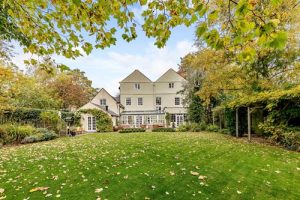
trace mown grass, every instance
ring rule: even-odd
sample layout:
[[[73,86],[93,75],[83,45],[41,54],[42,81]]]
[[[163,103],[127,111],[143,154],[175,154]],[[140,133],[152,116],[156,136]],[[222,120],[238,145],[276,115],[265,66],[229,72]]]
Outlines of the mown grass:
[[[247,143],[224,135],[209,133],[140,133],[124,134],[108,133],[106,134],[91,134],[70,138],[62,138],[53,141],[0,149],[0,187],[1,191],[0,198],[13,199],[44,199],[47,195],[47,199],[141,199],[268,199],[300,199],[300,154],[275,147]],[[30,190],[37,187],[49,187],[49,190],[32,192]]]

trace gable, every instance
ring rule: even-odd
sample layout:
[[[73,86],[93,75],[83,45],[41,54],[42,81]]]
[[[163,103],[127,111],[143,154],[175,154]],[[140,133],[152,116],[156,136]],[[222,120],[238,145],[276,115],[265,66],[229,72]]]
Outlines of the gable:
[[[165,72],[162,76],[157,79],[156,82],[180,82],[185,81],[185,79],[177,73],[174,69],[170,68],[169,70]]]
[[[96,102],[94,103],[99,104],[99,100],[103,98],[106,99],[108,100],[106,101],[111,101],[117,103],[116,99],[111,95],[103,88],[97,93],[97,95],[90,101],[92,102]]]
[[[121,83],[126,83],[124,82],[130,83],[134,83],[138,82],[140,83],[147,82],[145,83],[152,82],[150,79],[141,72],[138,70],[136,70],[133,72],[120,82]]]

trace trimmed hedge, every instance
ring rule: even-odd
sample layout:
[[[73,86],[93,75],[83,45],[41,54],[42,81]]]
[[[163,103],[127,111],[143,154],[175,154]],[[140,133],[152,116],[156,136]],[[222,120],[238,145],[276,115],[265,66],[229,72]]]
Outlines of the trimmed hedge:
[[[146,130],[142,128],[126,128],[124,129],[119,131],[119,133],[126,133],[141,132],[145,132]]]
[[[171,128],[155,128],[151,131],[154,132],[175,132],[175,129]]]

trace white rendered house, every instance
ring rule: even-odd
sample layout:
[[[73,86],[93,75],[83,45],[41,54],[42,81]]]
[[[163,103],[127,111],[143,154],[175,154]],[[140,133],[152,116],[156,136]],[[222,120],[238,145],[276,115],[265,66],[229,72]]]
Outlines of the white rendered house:
[[[186,81],[185,79],[172,69],[170,69],[166,72],[154,82],[153,82],[137,69],[120,82],[120,103],[124,106],[124,110],[121,114],[120,121],[120,125],[124,127],[141,127],[145,128],[162,127],[166,127],[166,114],[169,113],[171,120],[170,126],[176,127],[183,123],[186,119],[186,109],[183,105],[183,95],[179,93],[183,89],[183,85]]]

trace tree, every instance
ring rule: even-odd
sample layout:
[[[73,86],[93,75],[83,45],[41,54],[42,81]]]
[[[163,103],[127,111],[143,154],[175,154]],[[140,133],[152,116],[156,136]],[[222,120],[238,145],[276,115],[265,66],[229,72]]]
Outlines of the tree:
[[[50,55],[54,53],[70,58],[80,56],[80,47],[88,54],[95,48],[104,48],[116,44],[116,33],[120,31],[124,40],[129,42],[137,37],[136,28],[138,24],[135,19],[134,7],[142,6],[146,8],[142,14],[144,21],[141,26],[148,37],[154,37],[156,40],[155,44],[159,47],[163,47],[170,36],[173,28],[180,25],[190,26],[198,22],[196,33],[198,37],[204,39],[209,46],[218,49],[222,48],[237,49],[242,59],[250,59],[255,56],[255,47],[271,49],[285,49],[288,37],[286,33],[288,28],[285,22],[296,20],[294,10],[299,11],[298,0],[272,0],[266,1],[244,0],[234,0],[192,1],[184,0],[180,1],[168,0],[161,1],[133,0],[118,0],[104,1],[98,0],[94,1],[90,0],[85,1],[79,0],[66,1],[62,0],[33,0],[29,1],[15,0],[8,1],[0,0],[3,15],[1,24],[12,26],[13,34],[7,34],[7,30],[1,30],[0,35],[6,39],[14,38],[24,44],[26,52],[42,55]],[[94,38],[95,46],[88,42],[81,36],[83,31]]]
[[[77,69],[73,70],[59,73],[49,84],[49,86],[57,96],[62,102],[62,108],[67,109],[74,107],[78,108],[86,103],[95,95],[95,91],[97,91],[92,87],[92,83],[84,74],[84,73]]]
[[[60,103],[52,94],[50,89],[45,85],[36,81],[35,77],[29,77],[24,74],[17,69],[12,67],[0,66],[0,92],[1,96],[0,101],[0,109],[4,109],[20,107],[38,108],[47,109],[56,109],[60,107]]]

